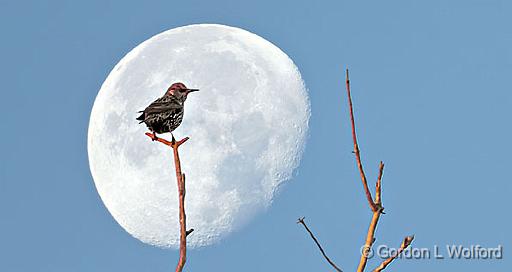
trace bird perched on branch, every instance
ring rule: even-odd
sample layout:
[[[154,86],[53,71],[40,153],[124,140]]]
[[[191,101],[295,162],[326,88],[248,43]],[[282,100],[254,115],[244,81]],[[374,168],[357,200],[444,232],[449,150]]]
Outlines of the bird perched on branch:
[[[184,104],[189,93],[199,91],[198,89],[189,89],[182,83],[177,82],[171,85],[163,96],[150,104],[147,108],[138,112],[143,113],[136,119],[140,121],[139,123],[145,123],[148,128],[153,134],[153,140],[157,139],[156,133],[160,134],[174,131],[182,122],[184,111]]]

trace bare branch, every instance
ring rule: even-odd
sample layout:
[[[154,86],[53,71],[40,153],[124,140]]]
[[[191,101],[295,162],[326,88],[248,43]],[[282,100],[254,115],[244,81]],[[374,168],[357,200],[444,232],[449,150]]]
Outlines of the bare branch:
[[[318,247],[320,251],[323,256],[327,261],[336,271],[341,272],[343,271],[338,267],[336,265],[333,261],[331,261],[329,257],[328,257],[320,244],[314,235],[308,227],[304,221],[305,217],[301,217],[303,218],[299,218],[297,222],[298,224],[302,224],[311,237],[314,241]]]
[[[412,236],[409,236],[405,237],[400,247],[395,254],[382,262],[377,268],[372,271],[377,272],[384,270],[394,259],[395,259],[411,244],[414,238],[413,234]]]
[[[365,192],[368,202],[373,214],[367,233],[365,244],[362,249],[361,256],[357,271],[359,272],[363,272],[367,263],[368,255],[375,240],[374,236],[377,224],[381,214],[382,214],[383,210],[381,203],[381,181],[383,173],[384,165],[381,161],[379,168],[379,173],[376,184],[375,201],[373,198],[369,189],[367,180],[362,163],[357,139],[354,115],[350,89],[349,73],[347,68],[346,73],[346,87],[347,91],[350,115],[351,121],[352,135],[354,146],[354,152],[357,164]]]
[[[381,182],[384,168],[384,164],[380,161],[379,168],[379,172],[376,184],[375,204],[377,208],[377,210],[373,212],[372,221],[371,219],[370,225],[367,232],[367,235],[364,247],[362,248],[360,262],[357,271],[360,272],[364,271],[367,261],[368,255],[372,247],[375,240],[375,233],[378,222],[380,215],[384,213],[381,201]]]
[[[357,270],[359,272],[365,271],[364,270],[366,266],[369,253],[373,244],[375,240],[374,236],[377,224],[381,214],[380,210],[376,210],[378,211],[373,212],[373,214],[370,225],[367,232],[367,235],[364,247],[362,248],[360,261]]]
[[[370,189],[369,190],[367,179],[364,171],[357,139],[354,114],[350,89],[349,72],[347,68],[346,73],[346,85],[350,115],[353,141],[354,147],[354,153],[366,196],[368,202],[373,215],[368,229],[364,246],[361,249],[361,255],[358,267],[356,272],[362,272],[365,270],[368,260],[369,254],[375,241],[375,233],[381,214],[384,214],[384,209],[382,205],[382,180],[384,168],[384,163],[381,161],[379,165],[379,171],[375,187],[375,200],[372,196]],[[413,236],[409,236],[404,239],[400,250],[393,256],[386,260],[376,269],[373,271],[381,271],[395,259],[404,249],[408,247],[414,238]],[[315,242],[326,260],[338,271],[341,271],[326,255],[320,244],[304,222],[304,218],[300,218],[297,223],[302,224]]]
[[[168,141],[162,138],[156,137],[151,133],[144,133],[154,141],[157,141],[166,145],[173,149],[174,161],[176,173],[177,182],[179,197],[179,210],[180,232],[180,254],[178,263],[175,272],[181,272],[186,262],[186,238],[194,229],[186,230],[185,196],[186,195],[185,184],[185,174],[181,172],[181,167],[179,155],[178,150],[179,146],[186,142],[190,138],[186,137],[179,141],[176,141],[173,135],[172,141]]]
[[[378,210],[377,206],[374,202],[370,191],[368,185],[366,175],[365,175],[361,159],[359,148],[357,141],[357,137],[356,133],[355,122],[352,103],[350,88],[349,73],[347,68],[346,73],[346,86],[348,98],[349,107],[351,120],[352,134],[354,149],[353,153],[355,154],[358,167],[363,185],[368,202],[371,209],[374,212]]]

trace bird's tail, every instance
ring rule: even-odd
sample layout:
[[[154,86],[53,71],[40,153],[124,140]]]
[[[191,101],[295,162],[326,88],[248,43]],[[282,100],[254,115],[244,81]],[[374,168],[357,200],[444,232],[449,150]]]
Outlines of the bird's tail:
[[[145,113],[143,111],[139,111],[139,113],[142,112],[142,114],[138,117],[135,119],[141,121],[138,123],[143,123],[145,120]]]

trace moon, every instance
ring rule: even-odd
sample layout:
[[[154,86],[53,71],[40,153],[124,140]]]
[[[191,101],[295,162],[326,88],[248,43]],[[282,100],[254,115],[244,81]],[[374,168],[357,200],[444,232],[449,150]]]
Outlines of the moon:
[[[102,85],[92,108],[88,132],[88,153],[91,172],[98,192],[105,206],[122,228],[142,242],[160,247],[178,248],[179,244],[179,222],[178,195],[171,149],[151,140],[145,134],[147,128],[135,120],[137,113],[163,94],[173,82],[183,82],[188,88],[200,88],[199,92],[191,93],[185,103],[183,124],[173,132],[177,139],[189,136],[190,140],[180,147],[182,170],[187,175],[186,198],[187,227],[196,229],[187,239],[189,248],[211,245],[249,222],[255,215],[269,207],[282,184],[291,178],[300,161],[306,141],[310,111],[308,94],[298,69],[290,58],[279,48],[263,38],[240,28],[210,24],[201,24],[174,28],[154,36],[138,45],[119,61]],[[169,139],[171,134],[160,136]]]

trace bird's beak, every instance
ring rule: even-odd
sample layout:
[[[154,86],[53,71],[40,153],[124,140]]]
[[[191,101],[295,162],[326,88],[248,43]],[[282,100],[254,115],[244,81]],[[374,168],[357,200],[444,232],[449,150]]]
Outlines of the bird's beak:
[[[199,91],[199,89],[188,89],[188,93]]]

